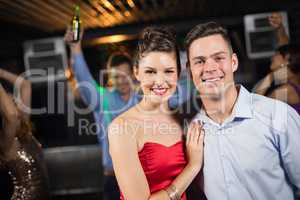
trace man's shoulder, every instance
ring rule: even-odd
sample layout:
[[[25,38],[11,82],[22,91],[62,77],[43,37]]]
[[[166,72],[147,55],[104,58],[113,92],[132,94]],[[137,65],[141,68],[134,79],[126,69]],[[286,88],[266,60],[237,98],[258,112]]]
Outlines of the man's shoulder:
[[[276,109],[280,109],[277,111],[288,110],[290,109],[290,106],[284,102],[268,97],[253,93],[251,93],[252,97],[252,107],[254,111],[260,113],[262,112],[266,114],[268,113],[271,114],[280,114],[276,112]]]
[[[272,129],[282,132],[287,129],[286,128],[287,124],[289,115],[294,114],[294,112],[293,108],[284,102],[274,99],[257,94],[251,93],[252,97],[252,106],[253,116],[260,121],[269,126],[273,128]]]

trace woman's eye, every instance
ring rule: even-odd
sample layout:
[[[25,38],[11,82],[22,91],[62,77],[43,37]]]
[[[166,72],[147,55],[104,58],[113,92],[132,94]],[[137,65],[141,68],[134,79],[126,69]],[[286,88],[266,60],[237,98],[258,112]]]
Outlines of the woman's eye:
[[[150,74],[156,73],[154,71],[150,70],[146,70],[145,73]]]
[[[197,64],[203,64],[205,62],[202,60],[198,60],[194,63]]]

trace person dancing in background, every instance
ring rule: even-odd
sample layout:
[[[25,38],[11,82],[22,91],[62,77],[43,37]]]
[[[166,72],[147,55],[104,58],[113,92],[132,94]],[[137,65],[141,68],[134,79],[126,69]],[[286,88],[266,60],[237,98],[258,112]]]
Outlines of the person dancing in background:
[[[134,73],[137,79],[140,83],[143,94],[141,102],[116,118],[109,126],[109,147],[117,180],[122,194],[120,199],[129,200],[144,200],[149,199],[170,200],[186,200],[186,196],[185,192],[202,167],[203,151],[203,141],[204,135],[199,124],[192,124],[188,130],[186,142],[183,139],[183,129],[176,115],[169,105],[168,100],[176,90],[177,82],[180,72],[180,63],[178,49],[176,43],[175,35],[169,28],[161,27],[148,27],[143,30],[139,39],[136,58],[134,68]]]
[[[272,62],[270,68],[271,72],[269,73],[255,86],[254,91],[259,94],[263,95],[286,102],[294,108],[300,114],[300,47],[292,44],[287,44],[289,45],[284,45],[277,48],[275,54],[272,58]]]
[[[127,55],[119,54],[112,56],[110,60],[111,68],[118,72],[115,76],[115,88],[111,91],[99,85],[93,78],[84,59],[81,47],[81,40],[73,44],[72,39],[73,34],[69,28],[65,35],[65,40],[70,47],[73,64],[73,71],[79,87],[80,94],[86,104],[94,106],[93,113],[95,122],[99,125],[98,139],[102,150],[102,162],[104,170],[104,200],[110,200],[119,198],[118,186],[115,178],[111,160],[108,150],[108,146],[106,130],[112,119],[114,118],[134,105],[139,101],[138,95],[133,90],[131,86],[130,80],[132,80],[132,61]],[[89,87],[81,87],[81,84],[85,84]]]
[[[17,80],[20,81],[20,87],[16,99],[7,93],[0,83],[0,112],[2,120],[2,126],[0,132],[0,165],[8,169],[9,173],[13,182],[14,190],[11,199],[14,200],[48,200],[48,190],[46,170],[42,155],[42,149],[40,145],[32,134],[32,126],[30,121],[31,93],[31,83],[21,77],[4,70],[0,68],[0,79],[7,81],[13,85],[17,85]],[[24,111],[25,107],[30,110]],[[20,104],[24,104],[21,107]]]
[[[282,17],[280,13],[273,13],[269,18],[269,22],[276,32],[278,47],[275,52],[271,59],[270,72],[253,87],[253,92],[283,101],[287,103],[296,109],[300,115],[300,47],[294,44],[289,44],[289,38],[286,32],[282,21]]]

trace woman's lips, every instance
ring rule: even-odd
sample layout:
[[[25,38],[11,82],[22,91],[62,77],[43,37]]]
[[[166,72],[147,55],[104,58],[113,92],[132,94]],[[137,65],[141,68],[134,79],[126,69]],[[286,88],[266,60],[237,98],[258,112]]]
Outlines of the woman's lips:
[[[152,88],[151,91],[156,95],[162,96],[163,95],[167,92],[167,88]]]

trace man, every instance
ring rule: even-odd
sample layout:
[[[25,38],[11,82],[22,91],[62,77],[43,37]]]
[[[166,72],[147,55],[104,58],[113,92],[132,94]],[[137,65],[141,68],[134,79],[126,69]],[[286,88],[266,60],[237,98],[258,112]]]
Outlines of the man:
[[[234,73],[238,67],[238,59],[232,48],[231,43],[226,30],[216,23],[210,22],[196,26],[186,36],[186,45],[188,57],[188,65],[192,75],[193,81],[200,95],[203,106],[194,119],[201,121],[206,134],[205,139],[203,175],[204,181],[204,191],[208,200],[280,200],[284,199],[291,200],[298,197],[300,186],[300,149],[299,145],[300,137],[300,116],[289,106],[282,102],[258,95],[250,93],[242,86],[234,83]]]
[[[79,90],[82,97],[86,104],[91,107],[98,130],[97,131],[99,143],[102,149],[102,154],[104,173],[104,200],[120,199],[117,183],[114,176],[112,162],[109,154],[107,136],[106,131],[109,124],[114,118],[134,105],[139,102],[138,95],[134,92],[130,81],[132,77],[133,72],[131,59],[125,55],[119,54],[113,56],[110,62],[110,68],[114,70],[115,90],[110,91],[103,87],[99,86],[92,76],[84,59],[81,47],[81,41],[74,43],[72,42],[72,32],[68,30],[65,35],[65,41],[69,44],[73,61],[73,68],[75,76],[79,84]]]
[[[112,120],[136,104],[141,100],[141,95],[140,95],[134,91],[132,83],[133,72],[133,68],[131,59],[125,55],[119,54],[112,57],[109,62],[110,66],[107,68],[111,69],[114,82],[114,89],[110,91],[98,85],[98,84],[93,78],[83,57],[80,41],[75,43],[72,42],[72,32],[68,29],[65,35],[65,41],[69,44],[73,61],[73,65],[74,73],[79,85],[80,94],[87,105],[91,106],[94,115],[95,121],[100,129],[98,133],[98,139],[102,149],[103,164],[104,170],[104,200],[119,199],[120,197],[118,191],[118,187],[114,175],[111,157],[109,155],[107,135],[107,129]],[[169,103],[172,108],[184,102],[190,97],[190,90],[187,88],[188,84],[187,79],[180,80],[178,88],[178,94],[172,97]]]

